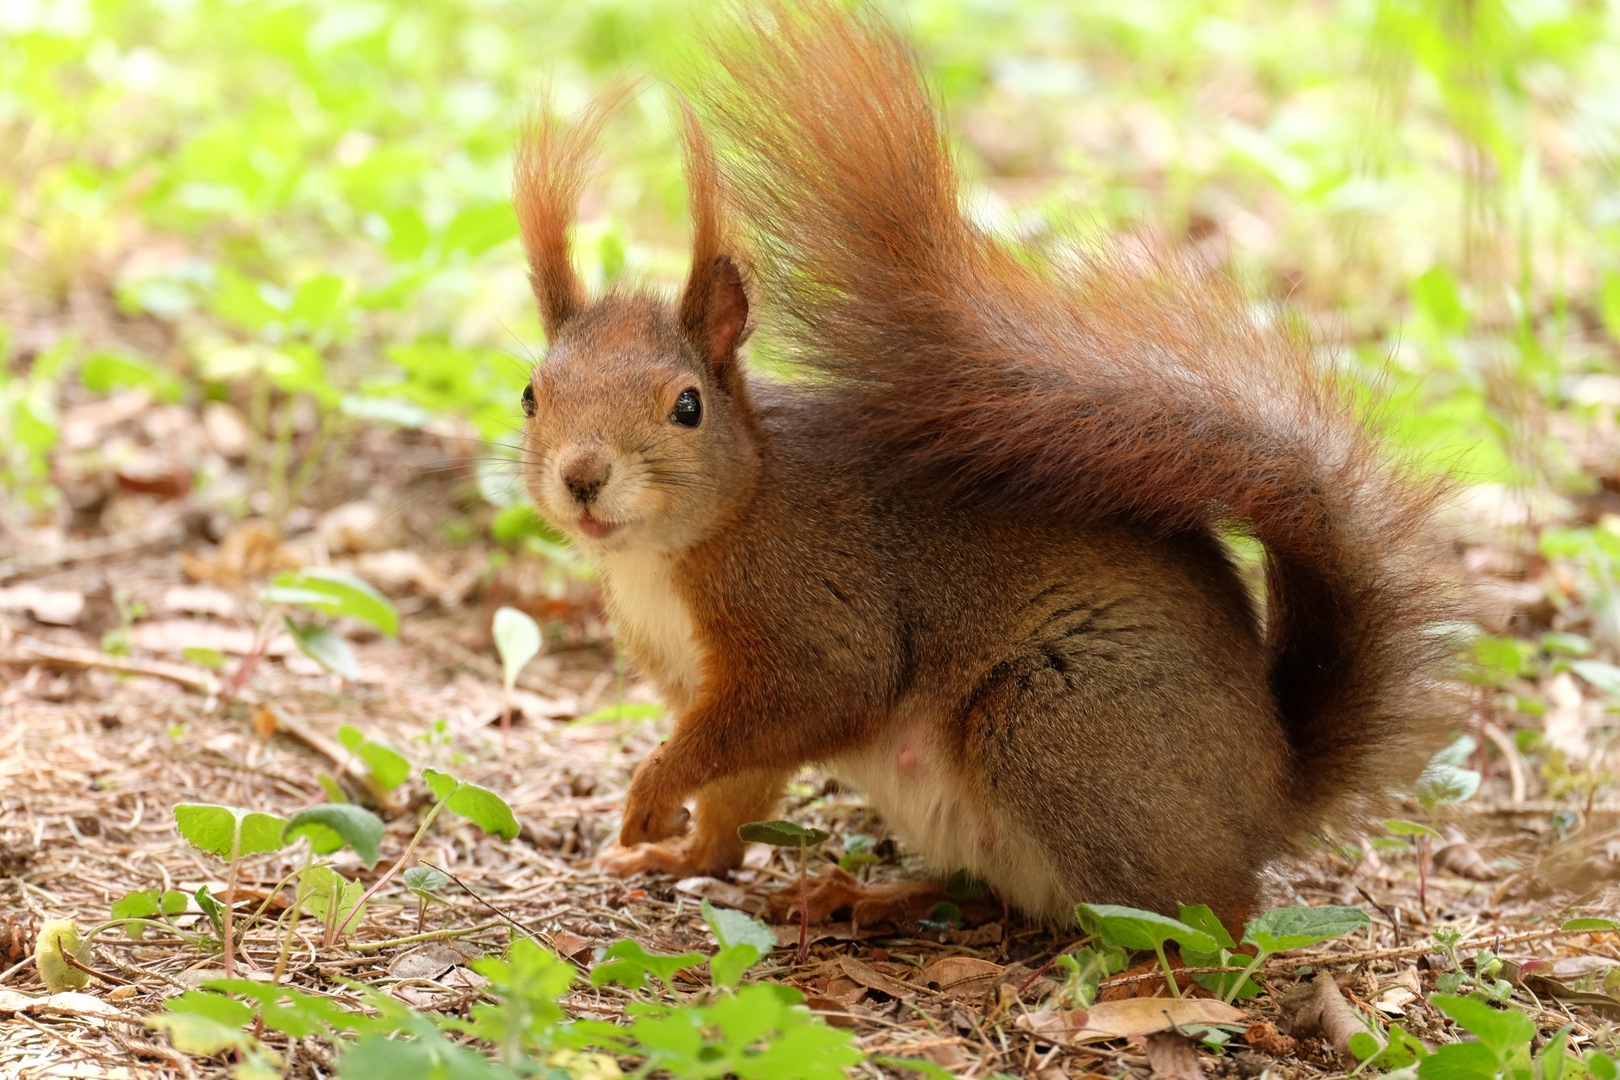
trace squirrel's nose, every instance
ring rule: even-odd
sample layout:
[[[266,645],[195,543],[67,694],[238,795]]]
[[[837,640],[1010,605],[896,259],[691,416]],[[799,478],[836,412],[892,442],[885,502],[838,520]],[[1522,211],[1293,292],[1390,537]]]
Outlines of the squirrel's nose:
[[[594,501],[609,478],[612,467],[605,460],[592,456],[571,461],[562,471],[563,483],[577,502],[587,507]]]

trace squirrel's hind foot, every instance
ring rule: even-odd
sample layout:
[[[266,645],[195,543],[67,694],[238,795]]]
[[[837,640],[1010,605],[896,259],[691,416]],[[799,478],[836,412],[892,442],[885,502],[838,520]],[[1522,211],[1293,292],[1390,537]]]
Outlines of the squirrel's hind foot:
[[[629,877],[644,872],[666,872],[678,878],[694,876],[721,876],[740,865],[742,851],[739,843],[715,845],[699,831],[694,831],[670,840],[637,844],[627,847],[615,844],[597,857],[598,866],[617,877]]]

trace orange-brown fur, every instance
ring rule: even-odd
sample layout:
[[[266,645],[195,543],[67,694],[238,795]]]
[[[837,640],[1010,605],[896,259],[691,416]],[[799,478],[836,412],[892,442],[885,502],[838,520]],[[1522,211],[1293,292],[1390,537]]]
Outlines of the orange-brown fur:
[[[1165,261],[1137,267],[1104,252],[1053,266],[1015,257],[963,214],[949,149],[905,45],[879,17],[811,0],[771,6],[721,58],[726,73],[699,86],[685,125],[695,235],[692,274],[677,305],[618,293],[586,304],[567,264],[567,234],[594,116],[579,134],[539,125],[518,157],[517,199],[551,351],[533,376],[534,412],[525,429],[531,490],[541,511],[599,561],[624,639],[677,709],[675,732],[636,773],[613,867],[720,871],[741,857],[734,826],[767,810],[793,769],[820,761],[866,781],[876,802],[942,870],[970,869],[1034,914],[1061,918],[1081,899],[1167,909],[1203,901],[1234,922],[1253,908],[1261,869],[1321,826],[1411,778],[1449,720],[1438,699],[1446,579],[1423,533],[1436,492],[1390,466],[1344,380],[1225,286]],[[781,385],[748,378],[736,353],[748,330],[748,299],[721,218],[721,172],[773,330],[807,378]],[[1257,613],[1218,535],[1229,525],[1251,532],[1266,548],[1266,611]],[[701,423],[675,422],[687,394],[702,397]],[[615,566],[648,594],[615,594]],[[696,829],[679,839],[690,797],[697,796]]]

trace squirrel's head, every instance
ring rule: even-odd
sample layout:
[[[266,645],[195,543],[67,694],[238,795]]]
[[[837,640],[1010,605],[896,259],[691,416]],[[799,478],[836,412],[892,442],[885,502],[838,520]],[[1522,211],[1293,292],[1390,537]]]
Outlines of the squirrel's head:
[[[514,199],[540,314],[550,345],[545,361],[534,370],[522,396],[524,473],[539,512],[586,551],[683,550],[711,531],[750,493],[757,465],[757,429],[737,351],[747,332],[748,301],[739,269],[725,249],[719,225],[716,171],[711,151],[688,110],[686,117],[687,168],[694,230],[692,271],[677,303],[619,292],[588,301],[570,261],[569,234],[594,139],[620,91],[595,105],[582,122],[566,132],[546,118],[532,127],[517,151]]]

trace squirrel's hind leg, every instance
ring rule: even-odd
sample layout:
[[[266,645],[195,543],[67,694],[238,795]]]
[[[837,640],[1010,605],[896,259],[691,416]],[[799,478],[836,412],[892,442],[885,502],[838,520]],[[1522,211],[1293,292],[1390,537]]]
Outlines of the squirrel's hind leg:
[[[784,789],[788,774],[772,771],[751,771],[716,781],[701,789],[696,796],[692,827],[686,834],[663,841],[638,844],[628,848],[615,845],[600,856],[600,863],[607,871],[623,878],[644,871],[665,871],[680,877],[696,875],[718,875],[740,866],[746,846],[736,833],[740,825],[769,818]]]

